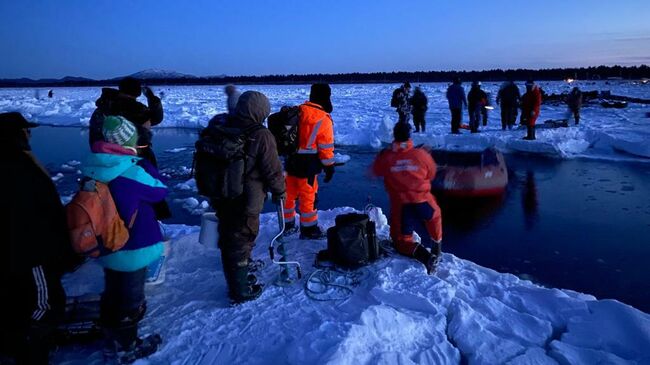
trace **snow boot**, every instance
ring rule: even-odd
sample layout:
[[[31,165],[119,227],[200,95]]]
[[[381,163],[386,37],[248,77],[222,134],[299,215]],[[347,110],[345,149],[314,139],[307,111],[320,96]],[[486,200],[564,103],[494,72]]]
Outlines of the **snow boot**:
[[[134,341],[127,345],[122,345],[111,333],[110,329],[107,333],[105,341],[105,346],[103,351],[104,361],[107,364],[131,364],[137,360],[148,356],[156,352],[160,344],[162,344],[162,339],[160,335],[155,334],[142,338],[136,338]]]
[[[312,225],[314,226],[305,227],[301,226],[300,229],[300,237],[298,237],[302,240],[317,240],[326,238],[326,234],[317,226],[319,225]]]
[[[298,228],[296,225],[295,220],[291,220],[293,221],[285,221],[285,226],[283,234],[283,236],[287,236],[292,235],[298,232]]]
[[[432,275],[435,270],[438,262],[439,255],[434,252],[429,252],[423,245],[418,245],[413,255],[413,256],[425,266],[428,275]]]
[[[255,275],[249,274],[248,267],[246,266],[236,267],[224,271],[229,290],[229,296],[233,304],[238,304],[258,298],[261,294],[263,290],[263,285],[259,284]]]

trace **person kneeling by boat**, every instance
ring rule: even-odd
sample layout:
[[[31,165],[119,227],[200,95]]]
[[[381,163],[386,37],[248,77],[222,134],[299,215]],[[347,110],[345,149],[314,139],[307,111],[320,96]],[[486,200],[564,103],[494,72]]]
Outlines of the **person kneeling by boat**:
[[[441,255],[442,225],[441,211],[434,197],[431,193],[431,183],[436,173],[436,165],[429,152],[425,148],[414,147],[410,135],[410,126],[405,123],[397,123],[394,128],[394,141],[392,146],[381,151],[374,161],[372,168],[374,175],[384,178],[384,182],[391,204],[391,237],[396,250],[403,255],[414,257],[425,265],[428,275],[433,272]],[[413,231],[417,231],[422,239],[421,243],[414,242]],[[431,245],[431,252],[424,246]]]

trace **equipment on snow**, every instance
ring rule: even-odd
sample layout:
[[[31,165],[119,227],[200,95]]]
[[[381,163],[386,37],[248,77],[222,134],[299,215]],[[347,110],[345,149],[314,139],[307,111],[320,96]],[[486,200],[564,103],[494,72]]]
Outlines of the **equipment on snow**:
[[[335,218],[335,226],[327,229],[327,250],[318,252],[318,260],[325,260],[330,261],[344,268],[356,269],[376,260],[380,255],[380,249],[377,242],[375,222],[371,221],[368,214],[354,213],[340,215]]]
[[[298,279],[302,279],[302,272],[300,263],[296,261],[288,261],[286,248],[282,239],[285,230],[284,215],[284,199],[281,199],[277,206],[277,215],[279,228],[279,232],[272,239],[269,245],[269,252],[271,260],[274,263],[280,265],[281,270],[279,280],[280,283],[291,283],[292,281],[289,274],[288,265],[296,265],[296,274]],[[277,249],[280,258],[277,262],[275,259],[275,242],[279,242]]]
[[[296,152],[298,144],[299,108],[296,106],[283,106],[280,111],[269,115],[268,119],[268,128],[275,138],[279,157],[280,156],[288,156]]]
[[[110,191],[107,185],[92,179],[86,179],[81,182],[81,188],[66,207],[67,224],[73,249],[77,253],[85,256],[96,257],[119,250],[125,245],[129,238],[128,228],[133,226],[137,214],[137,210],[129,220],[128,227],[119,215]]]
[[[234,128],[229,128],[219,125],[210,126],[201,131],[199,140],[195,144],[194,163],[194,173],[199,194],[214,199],[234,199],[243,193],[246,168],[246,149],[252,133],[264,127],[259,123],[246,129]]]

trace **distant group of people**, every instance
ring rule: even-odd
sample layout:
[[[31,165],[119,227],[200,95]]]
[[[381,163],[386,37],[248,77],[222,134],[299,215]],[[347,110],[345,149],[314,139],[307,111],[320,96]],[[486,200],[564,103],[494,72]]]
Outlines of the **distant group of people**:
[[[522,96],[518,87],[513,80],[508,80],[500,86],[495,102],[501,107],[501,122],[502,130],[511,129],[516,123],[520,108],[521,110],[520,124],[526,126],[527,132],[524,140],[536,140],[535,125],[539,116],[542,99],[542,92],[538,85],[532,80],[525,81],[526,91]],[[465,127],[473,133],[478,133],[480,124],[487,126],[488,120],[489,94],[482,90],[480,81],[473,81],[470,90],[466,95],[460,78],[455,78],[447,88],[446,95],[451,115],[451,134],[459,134],[462,127],[462,110],[466,106],[469,116],[469,125]],[[411,112],[414,118],[415,132],[425,131],[425,115],[427,108],[427,97],[419,86],[410,97],[410,83],[406,82],[398,88],[394,90],[390,105],[396,108],[398,115],[398,122],[408,123]],[[580,119],[580,111],[582,104],[582,93],[578,87],[574,87],[566,98],[566,102],[577,126]]]

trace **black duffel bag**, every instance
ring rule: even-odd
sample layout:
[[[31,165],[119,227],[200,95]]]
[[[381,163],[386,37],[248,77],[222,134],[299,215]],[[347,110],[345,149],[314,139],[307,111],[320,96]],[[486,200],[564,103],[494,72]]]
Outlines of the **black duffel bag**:
[[[377,241],[375,223],[369,219],[368,214],[354,213],[348,213],[337,216],[335,220],[335,226],[327,229],[327,239],[328,247],[326,251],[319,251],[318,260],[325,260],[330,261],[336,265],[344,268],[355,269],[366,265],[376,260],[380,255],[380,248]]]

